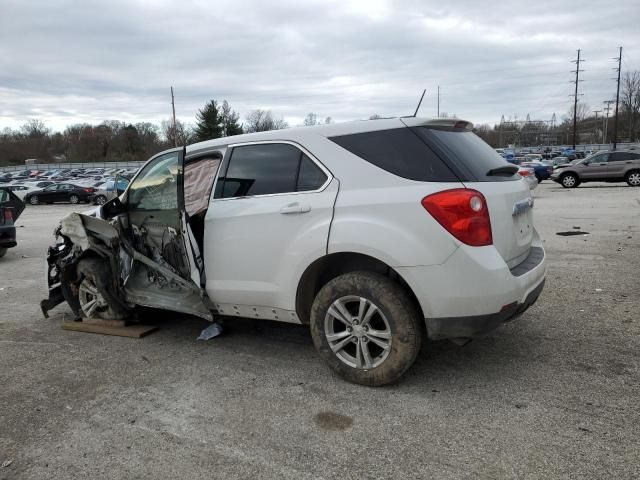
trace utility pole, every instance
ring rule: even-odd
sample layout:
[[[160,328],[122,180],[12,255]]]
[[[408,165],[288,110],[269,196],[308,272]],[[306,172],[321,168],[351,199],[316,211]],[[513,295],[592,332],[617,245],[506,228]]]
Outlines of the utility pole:
[[[577,51],[577,59],[571,63],[576,63],[575,77],[575,81],[571,83],[575,83],[574,102],[574,107],[573,130],[573,148],[575,151],[576,145],[576,140],[577,118],[577,111],[578,93],[579,73],[584,70],[580,70],[580,62],[585,60],[581,60],[580,55],[581,51],[579,48]]]
[[[177,132],[176,123],[175,104],[174,97],[173,88],[171,85],[171,96],[172,112],[173,120],[172,131],[173,129],[174,146],[177,147],[178,145]]]
[[[437,116],[439,119],[440,113],[440,88],[438,84],[437,89]]]
[[[617,142],[618,120],[619,95],[620,89],[621,65],[622,55],[622,46],[619,47],[619,56],[613,60],[618,60],[618,65],[617,69],[617,90],[616,97],[615,118],[613,138],[613,150],[616,150]]]
[[[603,111],[601,110],[594,110],[593,113],[595,113],[594,136],[594,137],[597,142],[597,136],[598,118],[598,113],[600,113]]]
[[[607,100],[602,103],[606,105],[605,110],[606,113],[605,122],[603,134],[603,139],[602,143],[604,144],[607,143],[608,118],[610,113],[611,105],[615,102],[612,100]]]

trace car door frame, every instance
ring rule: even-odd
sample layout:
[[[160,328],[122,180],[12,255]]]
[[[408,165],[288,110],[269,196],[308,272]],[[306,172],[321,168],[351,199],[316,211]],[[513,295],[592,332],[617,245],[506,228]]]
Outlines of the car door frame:
[[[333,200],[333,205],[339,193],[340,182],[327,167],[323,164],[319,158],[303,145],[295,141],[289,140],[279,140],[261,140],[245,142],[232,143],[228,145],[213,188],[209,211],[215,209],[215,203],[232,202],[240,202],[245,199],[275,198],[280,197],[323,193],[335,182],[336,191]],[[225,198],[221,197],[232,158],[234,148],[248,146],[267,144],[285,144],[292,145],[305,155],[324,173],[327,178],[319,188],[312,190],[275,193],[229,197]],[[207,275],[207,292],[219,313],[223,314],[228,311],[240,316],[249,316],[295,323],[300,323],[295,310],[282,309],[276,305],[268,305],[259,302],[255,304],[249,301],[240,302],[235,300],[231,302],[226,298],[221,298],[217,295],[212,295],[215,288],[209,285],[212,275]],[[209,266],[206,245],[203,254],[205,265],[205,273],[207,268],[215,268],[215,265]],[[328,244],[329,229],[325,243],[324,255]],[[205,221],[205,240],[208,224]],[[295,287],[290,289],[295,297]],[[291,281],[297,283],[299,276]],[[330,222],[334,219],[332,210]],[[302,275],[302,271],[294,273]],[[295,298],[291,303],[295,303]]]
[[[609,153],[609,177],[613,180],[623,181],[629,165],[635,161],[631,158],[632,152],[622,151],[615,151]]]
[[[163,294],[139,296],[135,296],[134,302],[139,305],[185,313],[202,317],[208,320],[213,320],[208,303],[203,295],[204,291],[200,285],[200,273],[191,253],[191,240],[186,233],[184,209],[184,163],[186,155],[186,146],[164,150],[153,156],[142,165],[131,179],[122,195],[107,202],[100,209],[99,216],[104,219],[122,215],[129,217],[128,200],[131,188],[146,168],[160,157],[173,152],[178,152],[177,198],[177,219],[182,235],[184,250],[189,265],[190,273],[188,279],[167,269],[134,248],[128,238],[123,239],[132,258],[132,262],[137,261],[158,272],[163,276],[174,280],[184,288],[185,296],[174,299],[170,297],[163,298]],[[127,223],[131,225],[130,219],[127,217]]]
[[[609,175],[609,160],[610,152],[603,152],[595,155],[594,157],[601,157],[607,154],[607,161],[605,162],[598,161],[594,162],[592,158],[587,164],[581,163],[581,167],[578,171],[581,180],[588,181],[597,181],[606,180]]]

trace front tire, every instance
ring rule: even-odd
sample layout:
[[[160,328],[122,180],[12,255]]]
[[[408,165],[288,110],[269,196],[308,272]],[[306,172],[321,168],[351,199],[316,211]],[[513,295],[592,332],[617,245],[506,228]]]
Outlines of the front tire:
[[[29,203],[32,205],[37,205],[39,204],[39,200],[37,195],[32,195],[34,196],[29,197]]]
[[[97,205],[104,205],[106,202],[106,197],[103,195],[99,195],[94,198],[94,202],[93,203]]]
[[[575,175],[571,173],[567,173],[562,176],[560,180],[561,180],[561,185],[565,188],[574,188],[578,186],[580,182],[576,175]]]
[[[380,386],[397,381],[414,362],[419,352],[422,339],[421,317],[410,298],[400,286],[383,275],[370,272],[351,272],[330,280],[317,294],[311,309],[311,333],[315,348],[332,369],[348,381],[368,386]]]
[[[640,186],[640,170],[636,170],[628,172],[625,179],[629,186],[636,187]]]
[[[85,318],[114,319],[122,319],[127,317],[129,313],[116,298],[111,286],[111,270],[106,260],[95,258],[84,258],[77,265],[77,276],[80,280],[75,289],[74,302],[69,302],[77,314]]]
[[[6,254],[8,249],[6,248],[0,248],[0,258],[4,257]]]

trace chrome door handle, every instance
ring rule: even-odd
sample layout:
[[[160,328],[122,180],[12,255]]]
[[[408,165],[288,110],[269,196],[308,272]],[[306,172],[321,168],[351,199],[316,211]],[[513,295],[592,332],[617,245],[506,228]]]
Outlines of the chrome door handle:
[[[297,203],[293,203],[285,206],[280,209],[280,214],[297,214],[306,213],[311,210],[311,206],[307,205],[301,205]]]

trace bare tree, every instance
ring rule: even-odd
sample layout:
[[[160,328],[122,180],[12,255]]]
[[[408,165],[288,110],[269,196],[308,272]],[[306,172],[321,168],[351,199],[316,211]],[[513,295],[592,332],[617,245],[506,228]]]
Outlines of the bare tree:
[[[172,120],[162,120],[160,128],[161,133],[168,145],[172,146],[176,144],[181,145],[186,145],[193,140],[193,132],[190,126],[177,119],[176,122],[175,132],[174,130]]]
[[[320,124],[317,114],[310,112],[312,113],[308,113],[304,120],[303,125],[306,126],[314,126]]]
[[[640,72],[634,71],[625,73],[622,81],[621,104],[621,109],[623,113],[623,118],[628,139],[634,141],[640,136],[638,131],[640,126]]]
[[[22,133],[28,137],[33,138],[45,137],[51,132],[40,119],[29,119],[21,128]]]
[[[279,119],[275,118],[270,110],[255,109],[246,116],[245,131],[248,133],[275,130],[288,128],[288,124],[284,119],[280,118]]]

